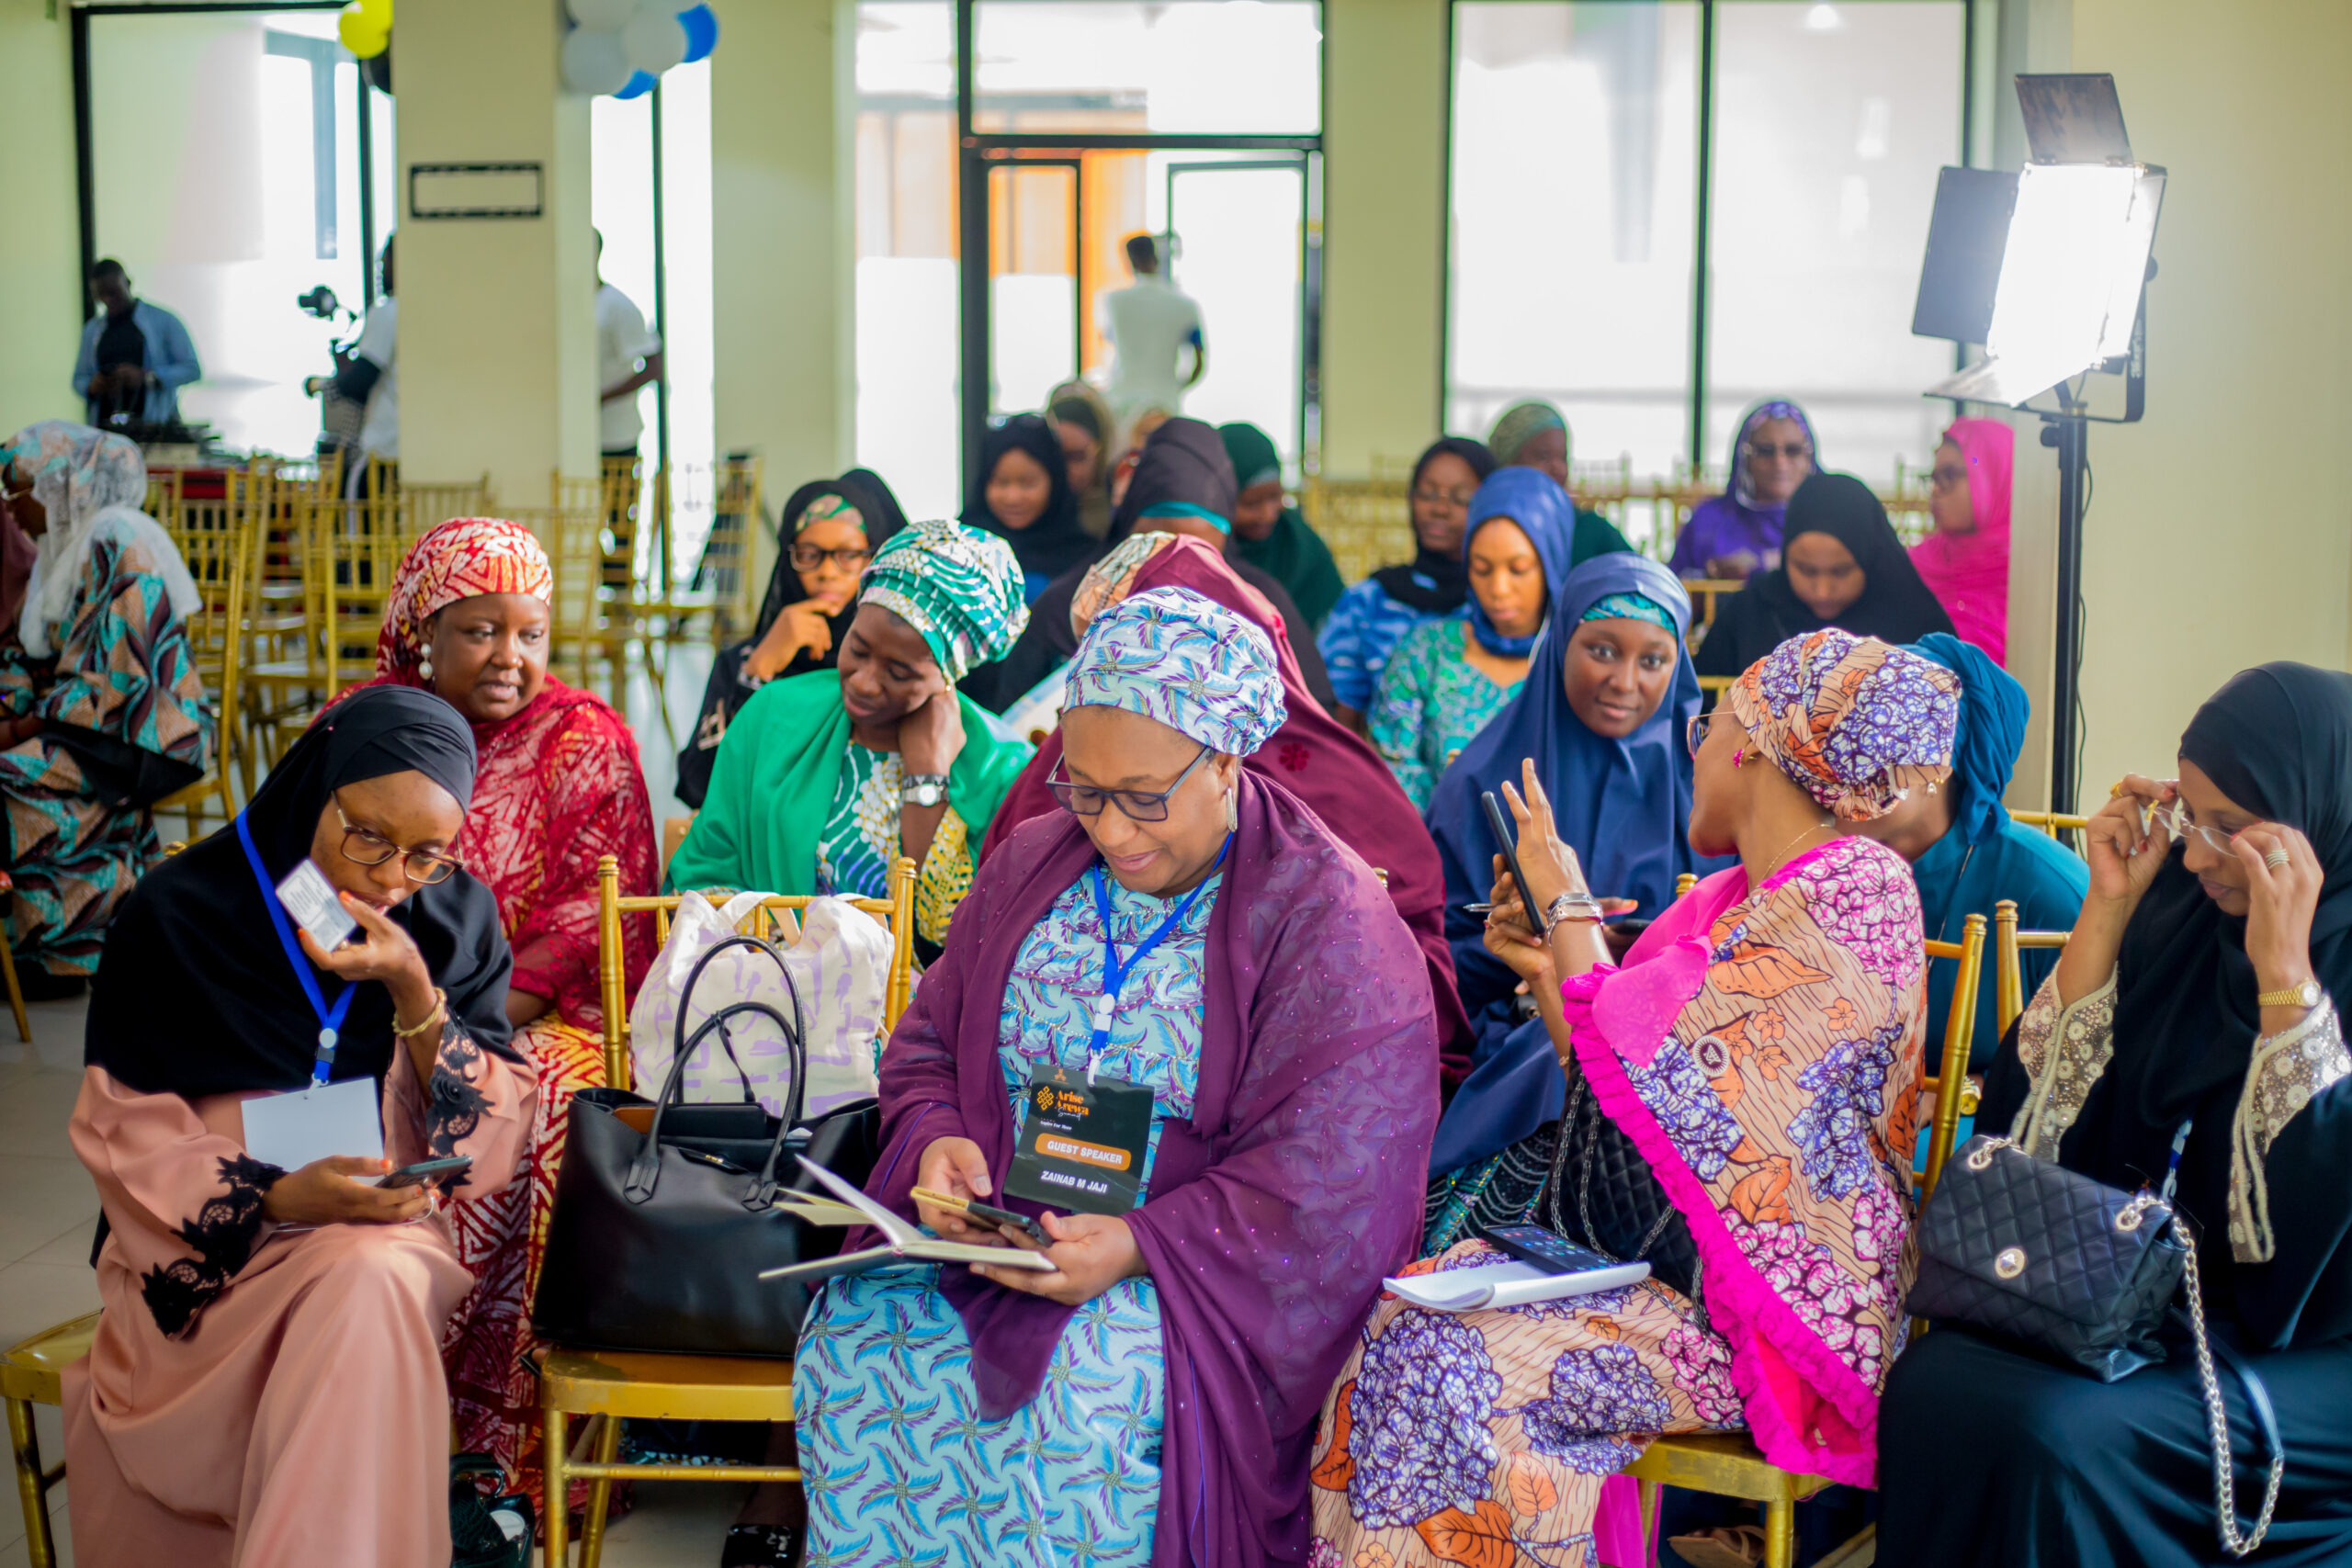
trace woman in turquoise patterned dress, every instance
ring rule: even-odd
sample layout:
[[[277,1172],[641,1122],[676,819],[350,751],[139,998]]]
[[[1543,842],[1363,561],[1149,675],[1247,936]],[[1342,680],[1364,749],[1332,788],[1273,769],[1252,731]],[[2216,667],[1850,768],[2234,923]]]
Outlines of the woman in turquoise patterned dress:
[[[1519,692],[1549,609],[1552,590],[1571,565],[1576,514],[1565,490],[1532,468],[1499,468],[1482,483],[1469,508],[1464,547],[1470,592],[1463,617],[1424,623],[1407,634],[1384,669],[1368,718],[1369,736],[1417,807],[1426,809],[1437,782],[1453,758]]]
[[[751,888],[788,895],[828,893],[888,897],[889,865],[901,854],[917,863],[917,931],[924,944],[943,942],[955,909],[970,885],[977,849],[998,806],[1033,749],[955,689],[972,666],[1002,655],[1026,622],[1020,570],[1009,546],[991,535],[951,522],[918,523],[892,536],[872,559],[837,667],[773,682],[751,697],[726,732],[703,808],[670,864],[670,886]]]
[[[28,578],[17,581],[22,609],[0,647],[0,790],[7,808],[7,870],[15,886],[7,931],[24,995],[34,998],[78,994],[96,967],[107,927],[121,898],[159,853],[151,804],[200,778],[214,757],[218,721],[207,705],[184,620],[201,604],[196,587],[170,538],[143,511],[147,475],[138,447],[124,436],[63,422],[42,422],[16,434],[0,451],[0,506],[38,550]]]
[[[1096,619],[1070,670],[1057,812],[1028,822],[989,860],[881,1064],[885,1148],[869,1191],[951,1237],[1043,1251],[1051,1268],[906,1266],[832,1280],[811,1306],[798,1349],[796,1397],[809,1504],[811,1563],[1264,1563],[1302,1559],[1314,1410],[1380,1285],[1413,1251],[1419,1171],[1437,1110],[1436,1042],[1427,971],[1375,875],[1283,786],[1240,766],[1284,718],[1274,648],[1259,628],[1189,590],[1161,587],[1136,595]],[[1046,1247],[912,1197],[917,1187],[1042,1216]],[[1079,1126],[1047,1138],[1039,1093],[1091,1105]]]

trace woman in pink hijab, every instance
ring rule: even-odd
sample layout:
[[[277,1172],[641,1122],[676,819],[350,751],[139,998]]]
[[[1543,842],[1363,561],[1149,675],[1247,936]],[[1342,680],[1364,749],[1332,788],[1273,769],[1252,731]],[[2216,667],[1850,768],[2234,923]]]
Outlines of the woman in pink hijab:
[[[2006,668],[2012,470],[2014,430],[1997,420],[1963,418],[1950,425],[1935,456],[1930,502],[1933,532],[1909,552],[1917,570],[1948,612],[1961,638],[1980,648]]]

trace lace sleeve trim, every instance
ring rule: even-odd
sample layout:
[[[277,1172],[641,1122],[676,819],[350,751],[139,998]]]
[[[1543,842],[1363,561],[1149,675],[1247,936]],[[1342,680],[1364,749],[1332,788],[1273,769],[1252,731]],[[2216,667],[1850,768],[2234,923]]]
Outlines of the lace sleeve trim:
[[[2352,1059],[2332,999],[2324,999],[2293,1028],[2256,1041],[2232,1132],[2232,1168],[2229,1199],[2229,1235],[2234,1258],[2241,1263],[2263,1263],[2272,1259],[2276,1247],[2269,1219],[2266,1168],[2268,1150],[2293,1118],[2320,1095],[2352,1074]]]
[[[425,1127],[427,1145],[434,1157],[449,1157],[480,1129],[482,1120],[492,1108],[492,1100],[481,1086],[488,1071],[481,1047],[450,1019],[445,1019],[437,1060],[428,1086]]]
[[[223,1190],[176,1229],[196,1253],[151,1269],[142,1277],[141,1294],[159,1328],[168,1337],[180,1337],[191,1331],[201,1310],[227,1289],[250,1257],[263,1221],[263,1202],[268,1188],[287,1173],[280,1168],[241,1155],[218,1160]]]
[[[2034,1086],[2009,1133],[2024,1151],[2039,1158],[2056,1160],[2060,1145],[2112,1057],[2116,986],[2112,976],[2097,989],[2063,1009],[2058,1002],[2057,977],[2054,973],[2041,985],[2018,1024],[2018,1055]]]

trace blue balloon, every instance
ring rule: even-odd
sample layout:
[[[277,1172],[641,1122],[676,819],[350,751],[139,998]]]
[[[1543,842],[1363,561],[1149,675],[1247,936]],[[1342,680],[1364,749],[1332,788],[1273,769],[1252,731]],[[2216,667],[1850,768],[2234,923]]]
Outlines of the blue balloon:
[[[715,48],[718,35],[718,20],[707,4],[697,4],[677,14],[687,33],[688,46],[684,63],[691,63],[707,57]]]
[[[639,97],[653,90],[657,84],[657,76],[640,70],[632,72],[627,83],[612,95],[616,100],[628,100]]]

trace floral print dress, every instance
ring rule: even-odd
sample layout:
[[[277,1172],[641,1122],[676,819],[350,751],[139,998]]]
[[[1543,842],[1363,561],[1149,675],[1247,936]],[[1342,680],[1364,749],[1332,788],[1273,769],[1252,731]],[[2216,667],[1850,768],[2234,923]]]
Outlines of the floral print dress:
[[[1749,897],[1743,868],[1716,873],[1653,924],[1621,971],[1606,966],[1563,987],[1577,1060],[1608,1114],[1639,1146],[1690,1230],[1701,1258],[1697,1301],[1661,1283],[1453,1316],[1384,1299],[1326,1404],[1316,1449],[1314,1559],[1319,1568],[1534,1562],[1572,1568],[1592,1562],[1592,1522],[1602,1482],[1634,1460],[1655,1435],[1747,1427],[1773,1463],[1863,1485],[1873,1478],[1877,1393],[1900,1343],[1912,1265],[1910,1168],[1917,1125],[1924,991],[1917,896],[1901,859],[1877,843],[1848,837],[1803,857]],[[1487,1244],[1470,1239],[1413,1270],[1467,1268],[1493,1259]]]
[[[1080,1308],[1064,1331],[1035,1398],[1000,1422],[980,1418],[966,1327],[933,1283],[938,1265],[893,1268],[832,1280],[808,1316],[799,1348],[796,1396],[810,1507],[810,1564],[1082,1562],[1102,1568],[1149,1563],[1159,1496],[1165,1373],[1157,1290],[1149,1277],[1124,1280]],[[1166,1120],[1191,1116],[1198,1083],[1205,978],[1205,931],[1222,876],[1207,881],[1182,919],[1126,979],[1098,1070],[1151,1088],[1155,1103],[1144,1165],[1147,1183]],[[1021,945],[1006,987],[998,1041],[1006,1094],[1021,1115],[1032,1068],[1039,1065],[1086,1066],[1090,1007],[1101,987],[1104,932],[1087,877],[1062,893]],[[1172,903],[1111,884],[1111,938],[1128,954],[1167,917]]]
[[[1426,810],[1438,781],[1456,755],[1519,694],[1524,681],[1500,685],[1469,661],[1464,649],[1465,621],[1451,617],[1417,626],[1405,635],[1384,671],[1367,719],[1370,738],[1417,808]]]

